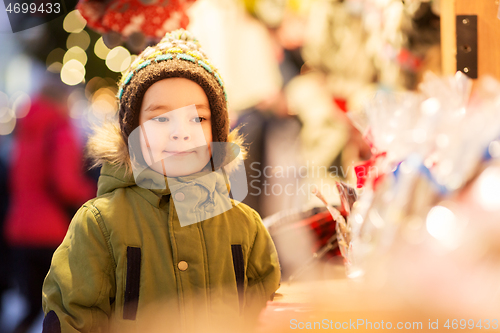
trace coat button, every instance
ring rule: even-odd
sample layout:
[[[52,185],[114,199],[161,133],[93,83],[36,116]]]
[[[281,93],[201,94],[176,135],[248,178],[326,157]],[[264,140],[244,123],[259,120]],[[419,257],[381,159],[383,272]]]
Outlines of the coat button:
[[[182,202],[185,198],[185,197],[184,193],[180,192],[178,192],[174,195],[174,199],[179,202]]]
[[[185,261],[180,261],[178,264],[178,266],[179,270],[183,271],[187,270],[188,266],[188,263]]]

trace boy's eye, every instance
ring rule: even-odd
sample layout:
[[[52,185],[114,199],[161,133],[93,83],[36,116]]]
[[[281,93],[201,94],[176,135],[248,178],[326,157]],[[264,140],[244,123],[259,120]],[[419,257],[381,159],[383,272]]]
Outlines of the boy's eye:
[[[168,118],[164,117],[158,117],[151,119],[158,122],[167,122],[168,120]]]
[[[197,123],[200,123],[206,120],[206,118],[202,117],[194,117],[192,120]]]

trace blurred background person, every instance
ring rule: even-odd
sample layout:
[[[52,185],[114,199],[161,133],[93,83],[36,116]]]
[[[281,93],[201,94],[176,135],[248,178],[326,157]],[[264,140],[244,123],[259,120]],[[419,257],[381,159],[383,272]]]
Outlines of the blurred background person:
[[[15,333],[26,332],[31,326],[41,312],[41,290],[44,279],[48,271],[53,252],[63,239],[72,216],[78,207],[95,194],[96,190],[95,183],[83,175],[83,156],[68,114],[67,99],[70,88],[61,83],[58,77],[47,74],[39,94],[33,98],[27,116],[20,120],[14,131],[14,144],[9,169],[10,204],[4,227],[5,238],[11,249],[13,276],[21,294],[27,300],[27,311],[14,330]]]
[[[4,293],[11,288],[10,269],[10,257],[9,248],[6,243],[4,235],[3,228],[8,207],[9,200],[8,183],[8,176],[7,149],[5,149],[9,144],[9,139],[4,136],[0,136],[0,251],[3,255],[0,255],[0,297],[3,297]],[[3,302],[0,302],[0,314],[3,310]],[[0,332],[3,332],[0,326]]]

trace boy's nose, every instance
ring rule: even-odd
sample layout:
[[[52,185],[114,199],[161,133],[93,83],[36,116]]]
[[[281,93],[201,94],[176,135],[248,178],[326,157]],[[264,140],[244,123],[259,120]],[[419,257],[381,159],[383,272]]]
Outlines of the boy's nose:
[[[172,127],[170,127],[171,130],[170,135],[170,139],[174,141],[187,141],[191,139],[191,132],[189,126],[189,124],[182,121],[172,122]]]
[[[171,136],[171,140],[182,140],[187,141],[191,138],[190,137],[189,135],[184,135],[172,134]]]

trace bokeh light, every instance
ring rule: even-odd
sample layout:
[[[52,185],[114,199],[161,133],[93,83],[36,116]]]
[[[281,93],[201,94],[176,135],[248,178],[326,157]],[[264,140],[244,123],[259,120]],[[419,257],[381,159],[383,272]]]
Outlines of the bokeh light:
[[[14,117],[12,110],[8,107],[7,106],[4,106],[0,107],[0,123],[5,123],[9,121],[12,117]]]
[[[88,100],[85,95],[85,89],[82,87],[78,87],[73,90],[68,97],[68,104],[69,114],[71,118],[75,119],[79,119],[84,117],[88,111]]]
[[[108,86],[108,84],[106,80],[98,76],[97,76],[95,77],[94,77],[88,81],[85,87],[85,94],[86,98],[91,99],[93,94],[100,88]]]
[[[457,231],[458,223],[457,219],[455,215],[449,208],[439,205],[432,208],[429,212],[426,219],[426,225],[428,233],[442,242],[446,245],[451,245],[456,235]]]
[[[71,60],[76,60],[83,64],[84,66],[87,62],[87,56],[85,52],[81,47],[75,46],[68,50],[65,54],[63,60],[63,64],[64,64]]]
[[[47,69],[48,71],[54,73],[60,73],[61,70],[63,66],[64,65],[60,62],[55,62],[48,66]]]
[[[62,63],[64,58],[65,52],[62,48],[56,48],[49,53],[46,59],[46,64],[47,70],[53,73],[58,73],[61,71],[63,63]]]
[[[11,96],[12,111],[15,117],[17,118],[21,118],[25,117],[28,113],[31,106],[31,100],[28,94],[27,94],[23,92],[19,92]]]
[[[421,107],[421,112],[426,115],[432,115],[439,111],[441,105],[438,99],[436,98],[430,98],[422,102]]]
[[[112,89],[108,88],[101,88],[95,92],[92,98],[92,107],[94,115],[98,118],[103,118],[111,116],[115,113],[117,109],[115,93]]]
[[[29,92],[33,87],[36,83],[33,79],[34,72],[33,67],[34,67],[33,60],[26,55],[20,55],[13,57],[6,66],[6,80],[5,78],[6,92],[8,94],[13,94],[14,92],[21,91]]]
[[[500,156],[500,140],[496,140],[496,141],[491,142],[488,148],[488,151],[490,155],[494,158],[499,158]]]
[[[73,47],[77,46],[85,50],[89,47],[91,39],[90,38],[89,34],[84,30],[80,31],[82,32],[76,33],[71,33],[68,37],[66,44],[67,48],[70,49]]]
[[[122,72],[126,70],[130,66],[131,62],[131,56],[128,50],[121,46],[117,46],[111,50],[108,54],[106,58],[106,64],[108,68],[112,71],[117,72]]]
[[[46,66],[48,67],[54,63],[57,62],[62,63],[65,53],[65,52],[66,51],[61,48],[56,48],[49,53],[46,59]]]
[[[130,64],[133,64],[134,62],[138,57],[138,55],[134,55],[136,54],[132,55],[131,54],[130,60]],[[126,73],[125,72],[128,68],[128,66],[126,69],[122,71],[122,74]]]
[[[15,127],[16,123],[16,118],[12,110],[13,109],[11,109],[5,106],[1,106],[3,107],[0,107],[0,135],[7,135],[11,134]]]
[[[63,22],[63,29],[70,33],[78,33],[82,31],[85,27],[86,25],[86,21],[82,16],[78,10],[74,10],[69,13],[66,16]]]
[[[107,56],[110,51],[110,50],[105,44],[102,37],[100,37],[95,44],[94,49],[96,56],[104,60],[108,57]]]
[[[483,208],[487,211],[500,211],[500,167],[495,167],[491,166],[486,169],[479,177],[474,189],[477,200]]]
[[[76,85],[80,83],[84,80],[85,74],[85,68],[83,64],[77,60],[71,59],[62,66],[61,73],[61,79],[65,84],[70,85]]]

